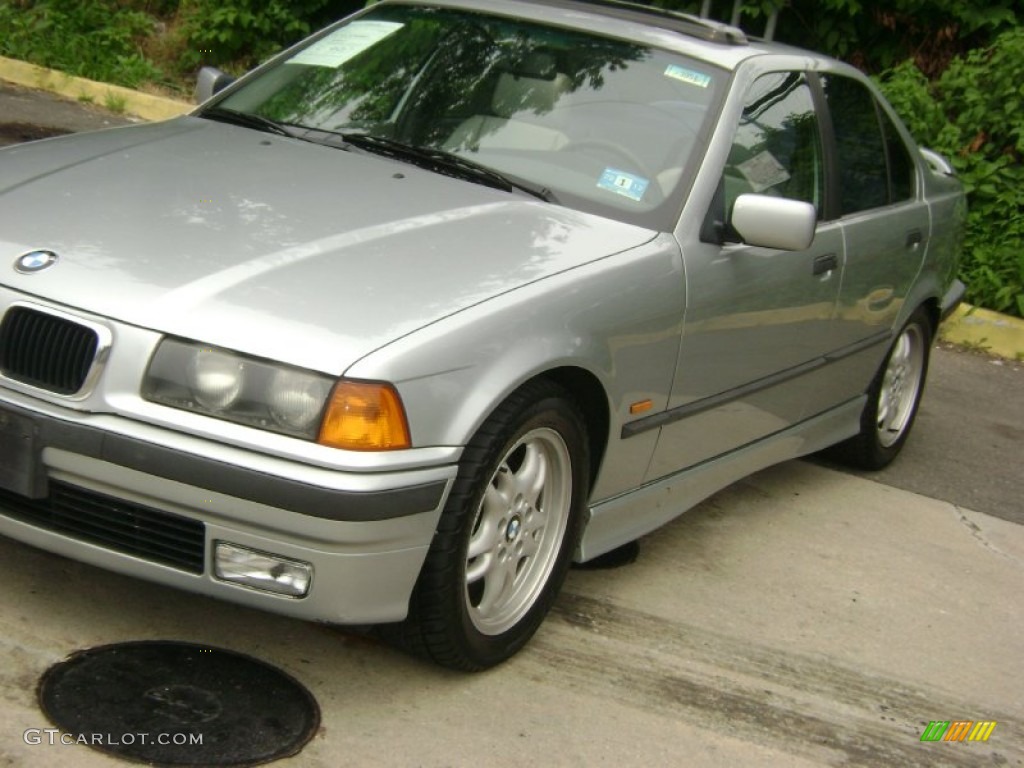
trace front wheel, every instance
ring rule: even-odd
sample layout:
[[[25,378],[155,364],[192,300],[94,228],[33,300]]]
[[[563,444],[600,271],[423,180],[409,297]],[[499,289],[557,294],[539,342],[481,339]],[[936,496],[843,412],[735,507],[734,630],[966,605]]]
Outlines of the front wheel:
[[[470,441],[411,600],[409,617],[390,634],[402,646],[447,667],[470,671],[487,668],[508,659],[529,640],[547,613],[563,581],[580,534],[589,483],[587,440],[583,417],[567,393],[553,383],[538,380],[519,389],[495,411]]]
[[[932,337],[932,324],[926,312],[920,307],[910,318],[899,333],[868,391],[868,400],[862,415],[860,432],[852,438],[838,445],[833,452],[835,458],[863,469],[874,470],[882,469],[893,461],[907,440],[918,410],[928,369]]]

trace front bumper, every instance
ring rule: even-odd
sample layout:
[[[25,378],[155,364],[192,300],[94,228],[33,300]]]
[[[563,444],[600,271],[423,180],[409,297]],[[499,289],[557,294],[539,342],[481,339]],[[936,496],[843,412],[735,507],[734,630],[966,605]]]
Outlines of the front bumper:
[[[404,619],[410,594],[427,551],[456,469],[454,465],[371,475],[324,470],[326,485],[308,481],[309,470],[293,461],[253,455],[249,464],[242,450],[217,458],[180,448],[181,436],[167,433],[167,441],[142,439],[90,424],[90,414],[48,412],[13,401],[25,398],[0,399],[0,453],[8,470],[0,474],[0,534],[90,564],[186,590],[308,620],[356,624],[379,623]],[[294,598],[218,580],[213,573],[213,551],[219,541],[309,564],[314,575],[306,596]]]

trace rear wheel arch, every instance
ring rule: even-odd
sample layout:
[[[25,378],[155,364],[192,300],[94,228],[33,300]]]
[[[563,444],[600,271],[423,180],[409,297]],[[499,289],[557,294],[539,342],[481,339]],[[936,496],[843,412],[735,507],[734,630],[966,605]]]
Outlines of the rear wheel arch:
[[[932,297],[923,302],[920,308],[925,312],[929,319],[931,324],[932,338],[933,342],[937,338],[938,330],[941,320],[941,309],[940,304],[942,300],[938,297]]]
[[[934,310],[927,302],[917,306],[900,328],[867,391],[867,400],[861,415],[860,432],[826,450],[826,454],[843,463],[867,470],[883,469],[897,457],[907,439],[916,418],[925,385],[936,324]]]

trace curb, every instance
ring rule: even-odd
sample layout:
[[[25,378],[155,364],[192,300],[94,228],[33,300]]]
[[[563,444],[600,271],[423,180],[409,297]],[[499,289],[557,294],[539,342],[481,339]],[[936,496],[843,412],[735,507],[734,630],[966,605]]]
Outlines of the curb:
[[[0,56],[0,79],[19,85],[55,93],[72,99],[89,101],[108,110],[113,102],[121,107],[111,111],[119,111],[148,120],[164,120],[184,114],[194,108],[193,104],[164,97],[139,92],[125,87],[93,81],[25,62]]]
[[[1017,360],[1024,360],[1024,320],[962,303],[957,309],[940,327],[939,335],[941,340],[973,348],[1002,357]]]

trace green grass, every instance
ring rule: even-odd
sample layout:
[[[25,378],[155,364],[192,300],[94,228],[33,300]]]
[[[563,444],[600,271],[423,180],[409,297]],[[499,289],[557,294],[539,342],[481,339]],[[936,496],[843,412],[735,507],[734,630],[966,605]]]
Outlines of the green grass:
[[[104,107],[110,111],[120,114],[125,112],[126,107],[126,98],[108,91],[104,98]]]

